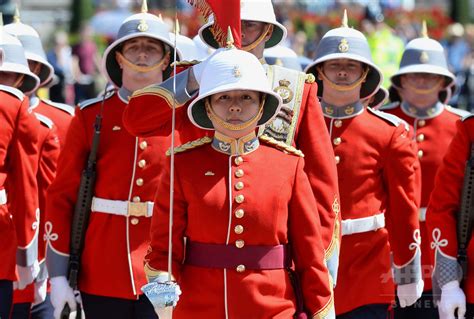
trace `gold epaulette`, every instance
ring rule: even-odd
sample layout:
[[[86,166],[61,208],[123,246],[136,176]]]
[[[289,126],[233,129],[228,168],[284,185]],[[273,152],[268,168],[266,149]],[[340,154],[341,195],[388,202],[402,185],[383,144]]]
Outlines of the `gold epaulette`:
[[[316,80],[314,75],[312,74],[307,74],[306,77],[305,82],[310,84],[315,82],[315,80]]]
[[[211,138],[207,136],[188,142],[182,145],[178,146],[174,148],[174,154],[179,153],[187,151],[195,148],[212,142]],[[166,152],[166,156],[170,156],[171,152],[169,148]]]
[[[273,138],[266,135],[262,135],[258,138],[262,141],[286,153],[291,154],[302,157],[304,157],[304,156],[303,152],[299,150],[292,146],[288,145],[285,143],[281,141],[279,141]]]
[[[177,67],[184,67],[184,68],[193,66],[194,65],[201,63],[201,61],[195,60],[190,61],[182,60],[184,61],[179,61],[171,63],[170,67],[174,67],[175,63]]]

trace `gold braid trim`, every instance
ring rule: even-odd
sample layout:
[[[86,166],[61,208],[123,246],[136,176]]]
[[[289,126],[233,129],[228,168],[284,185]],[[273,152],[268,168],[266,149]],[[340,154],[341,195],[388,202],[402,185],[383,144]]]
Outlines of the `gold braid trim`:
[[[174,150],[174,154],[179,153],[187,151],[195,148],[212,142],[212,138],[206,136],[196,140],[188,142],[180,146],[175,147]],[[171,151],[169,148],[166,152],[166,156],[170,156],[171,155]]]
[[[333,311],[334,307],[333,296],[332,288],[331,291],[331,297],[323,308],[317,312],[313,314],[311,318],[314,319],[327,319],[329,314]],[[331,280],[330,276],[329,275],[330,287],[332,287],[333,286]]]
[[[329,245],[325,251],[325,256],[324,258],[327,262],[334,254],[336,249],[338,248],[339,244],[339,239],[340,225],[337,215],[334,224],[333,233],[331,241]]]
[[[334,249],[339,247],[340,229],[339,215],[340,213],[340,206],[339,201],[337,195],[336,196],[335,194],[334,199],[332,206],[332,210],[335,215],[334,227],[333,228],[333,233],[331,241],[328,247],[325,252],[325,260],[329,260],[332,256],[334,253]]]
[[[176,65],[178,67],[188,67],[201,63],[201,61],[195,60],[190,61],[184,60],[182,61],[177,61],[170,64],[170,67],[174,67]]]
[[[178,102],[174,100],[174,96],[171,92],[166,89],[159,86],[152,85],[152,86],[145,87],[145,88],[134,91],[130,99],[131,99],[142,96],[143,95],[153,95],[158,96],[166,100],[167,104],[171,107],[176,104],[176,108],[180,107],[184,104],[179,104]]]
[[[285,142],[279,141],[273,138],[266,135],[262,135],[258,138],[262,141],[286,153],[292,154],[297,156],[304,157],[304,156],[303,152],[299,150],[292,146],[286,144]]]
[[[305,82],[310,84],[314,83],[316,79],[315,80],[315,76],[312,74],[307,74],[306,77]]]
[[[153,268],[152,268],[147,262],[144,267],[144,271],[148,282],[151,282],[155,280],[161,275],[168,275],[168,272],[166,271],[157,270]],[[174,280],[174,278],[172,275],[172,280]]]

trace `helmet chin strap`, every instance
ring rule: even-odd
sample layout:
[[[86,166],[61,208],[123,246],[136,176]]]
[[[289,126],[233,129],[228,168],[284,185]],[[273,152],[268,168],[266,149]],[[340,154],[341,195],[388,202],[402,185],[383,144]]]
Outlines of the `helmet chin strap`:
[[[369,67],[366,67],[363,73],[359,79],[353,83],[349,85],[339,85],[335,83],[329,79],[327,77],[324,73],[321,67],[317,67],[318,74],[321,78],[329,83],[329,86],[338,91],[350,91],[354,89],[358,86],[365,82],[367,76],[370,69]]]
[[[265,97],[263,97],[260,103],[258,113],[252,118],[247,121],[241,124],[232,124],[225,121],[218,116],[210,105],[209,98],[205,98],[205,105],[207,113],[211,121],[217,122],[219,126],[223,127],[232,131],[238,131],[243,130],[249,127],[254,124],[260,119],[263,112],[263,106],[265,102]]]
[[[164,63],[166,59],[169,55],[169,52],[166,53],[160,61],[156,64],[149,66],[139,66],[126,59],[121,53],[117,51],[116,54],[117,61],[122,63],[126,65],[130,68],[137,72],[146,73],[154,70],[161,67]]]
[[[12,86],[12,87],[16,88],[20,88],[19,87],[22,83],[23,80],[25,76],[24,74],[19,74],[18,78],[17,79],[13,85]]]
[[[266,28],[258,38],[252,43],[246,46],[242,46],[242,48],[241,49],[248,52],[252,50],[262,42],[269,32],[273,25],[271,24],[267,24]]]
[[[444,78],[440,78],[432,87],[425,89],[416,88],[416,87],[408,83],[406,83],[406,85],[407,89],[411,90],[418,94],[426,95],[431,94],[436,91],[441,87],[444,80]]]

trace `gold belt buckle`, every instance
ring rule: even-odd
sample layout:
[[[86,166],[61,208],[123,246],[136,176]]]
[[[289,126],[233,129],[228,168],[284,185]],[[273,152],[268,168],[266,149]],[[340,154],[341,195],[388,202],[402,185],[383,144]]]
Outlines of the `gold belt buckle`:
[[[131,216],[139,217],[146,216],[147,214],[147,203],[145,202],[129,202],[128,211],[128,215]]]

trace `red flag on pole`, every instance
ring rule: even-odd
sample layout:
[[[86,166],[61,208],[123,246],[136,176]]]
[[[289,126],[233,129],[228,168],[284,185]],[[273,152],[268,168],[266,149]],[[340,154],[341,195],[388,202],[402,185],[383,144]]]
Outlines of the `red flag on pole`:
[[[213,14],[214,18],[214,23],[210,30],[214,36],[215,40],[220,44],[220,47],[226,47],[227,31],[229,26],[231,28],[234,40],[234,46],[241,49],[240,0],[187,0],[190,4],[198,9],[207,21],[210,15]]]

